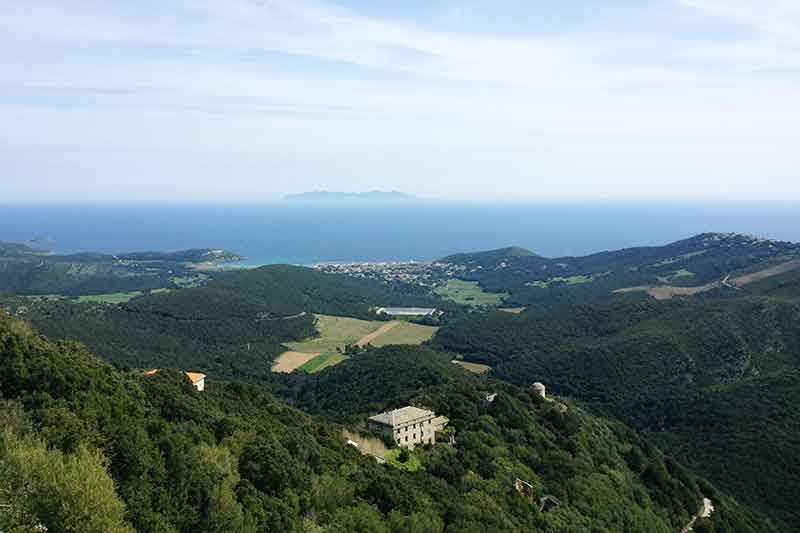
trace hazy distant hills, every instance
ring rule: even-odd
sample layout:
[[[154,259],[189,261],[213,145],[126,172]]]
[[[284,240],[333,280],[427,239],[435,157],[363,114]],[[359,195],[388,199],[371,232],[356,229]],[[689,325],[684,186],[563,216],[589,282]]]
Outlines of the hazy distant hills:
[[[219,249],[195,249],[170,252],[138,252],[115,255],[91,252],[63,255],[42,251],[23,244],[0,241],[0,293],[24,295],[60,295],[77,296],[134,291],[146,291],[166,288],[175,289],[189,284],[191,279],[212,277],[214,273],[205,273],[200,277],[197,267],[218,265],[243,259],[239,254]]]
[[[283,200],[287,202],[326,203],[386,203],[409,202],[419,201],[419,198],[406,193],[395,191],[377,191],[360,192],[349,192],[317,191],[286,195]]]

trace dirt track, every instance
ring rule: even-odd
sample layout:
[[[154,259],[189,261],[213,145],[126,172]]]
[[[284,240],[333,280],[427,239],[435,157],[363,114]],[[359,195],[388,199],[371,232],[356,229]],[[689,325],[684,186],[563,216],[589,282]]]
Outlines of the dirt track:
[[[382,325],[375,331],[362,337],[356,344],[360,346],[365,346],[373,341],[382,335],[396,327],[400,324],[400,321],[392,321]]]
[[[688,296],[705,292],[723,286],[737,288],[800,268],[800,259],[794,259],[769,268],[734,278],[726,276],[723,281],[717,281],[694,287],[682,287],[665,285],[629,287],[612,291],[616,293],[624,293],[642,291],[646,291],[649,295],[658,300],[667,300],[677,296]]]
[[[795,259],[760,271],[734,278],[730,281],[736,286],[740,286],[755,282],[774,276],[778,275],[800,268],[800,259]]]
[[[273,365],[272,368],[272,372],[281,373],[290,373],[300,366],[304,364],[320,354],[321,353],[308,353],[292,351],[288,351],[280,355]]]
[[[715,509],[711,500],[707,498],[703,498],[703,507],[699,513],[693,517],[691,521],[681,531],[681,533],[687,533],[693,530],[693,528],[697,520],[701,518],[710,518]]]

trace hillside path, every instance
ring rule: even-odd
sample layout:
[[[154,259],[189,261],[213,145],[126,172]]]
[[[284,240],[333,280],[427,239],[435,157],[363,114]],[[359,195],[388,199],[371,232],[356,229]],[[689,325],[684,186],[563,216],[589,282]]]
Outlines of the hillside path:
[[[375,331],[362,337],[356,344],[359,346],[365,346],[384,334],[398,326],[402,322],[398,321],[391,321],[382,325]]]
[[[689,296],[709,291],[722,286],[733,289],[741,289],[743,286],[794,270],[800,269],[800,259],[794,259],[753,273],[741,275],[734,278],[729,274],[719,281],[714,281],[701,286],[689,287],[682,287],[666,285],[649,285],[623,288],[612,291],[614,293],[622,293],[644,291],[657,300],[668,300],[676,296]]]
[[[699,513],[694,516],[691,520],[681,531],[681,533],[687,533],[693,530],[693,528],[697,520],[701,518],[709,518],[714,511],[714,507],[712,501],[708,498],[703,498],[703,507]]]

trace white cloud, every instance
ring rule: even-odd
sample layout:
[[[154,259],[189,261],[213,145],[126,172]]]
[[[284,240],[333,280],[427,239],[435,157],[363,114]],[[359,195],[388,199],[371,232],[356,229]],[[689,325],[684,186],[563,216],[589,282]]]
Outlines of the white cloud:
[[[800,45],[800,2],[794,0],[678,0],[688,6],[703,10],[716,15],[724,16],[750,27],[779,41],[792,44],[796,46]]]
[[[487,193],[484,182],[491,175],[493,195],[557,195],[662,195],[671,188],[685,194],[714,195],[722,189],[743,197],[750,195],[754,176],[778,194],[800,194],[795,183],[797,160],[794,137],[800,123],[797,77],[772,71],[797,72],[800,58],[795,39],[797,3],[766,0],[760,12],[742,1],[676,0],[675,9],[691,8],[694,34],[661,32],[653,19],[621,20],[604,27],[516,37],[445,32],[402,21],[379,19],[325,3],[302,0],[175,1],[162,3],[11,2],[0,22],[0,63],[5,76],[0,86],[0,169],[15,180],[45,175],[53,191],[59,181],[88,184],[87,168],[112,183],[97,189],[113,195],[115,178],[125,182],[125,190],[158,182],[159,175],[183,176],[194,194],[218,197],[221,169],[231,169],[224,182],[226,196],[275,195],[293,188],[405,188],[441,195],[458,188],[468,197]],[[745,41],[703,30],[709,20],[731,22],[754,31]],[[51,155],[47,165],[35,158],[36,149]]]

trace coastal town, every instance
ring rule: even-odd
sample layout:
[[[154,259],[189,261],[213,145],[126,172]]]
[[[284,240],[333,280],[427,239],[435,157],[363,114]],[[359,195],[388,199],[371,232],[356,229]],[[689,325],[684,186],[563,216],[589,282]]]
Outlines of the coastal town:
[[[401,262],[360,262],[338,263],[322,263],[315,266],[317,270],[327,273],[342,274],[365,279],[372,279],[389,284],[400,284],[411,285],[426,288],[431,290],[446,285],[448,280],[457,277],[465,272],[466,267],[450,263],[438,262],[399,261]]]

